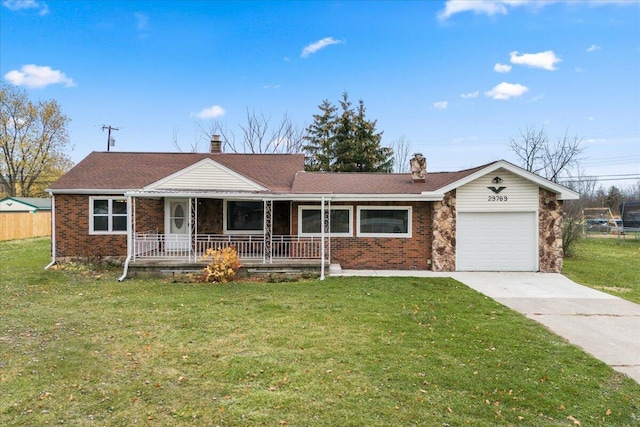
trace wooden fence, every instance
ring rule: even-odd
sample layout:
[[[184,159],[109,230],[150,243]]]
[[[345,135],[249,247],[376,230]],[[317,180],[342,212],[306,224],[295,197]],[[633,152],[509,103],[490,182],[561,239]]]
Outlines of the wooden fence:
[[[36,213],[26,212],[4,212],[0,213],[0,241],[8,240],[21,239],[51,235],[51,211],[40,211]]]

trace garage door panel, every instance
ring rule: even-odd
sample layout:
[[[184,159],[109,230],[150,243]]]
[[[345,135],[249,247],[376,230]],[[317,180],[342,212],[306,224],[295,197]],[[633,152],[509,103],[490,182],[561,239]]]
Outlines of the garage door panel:
[[[459,212],[457,222],[457,242],[456,255],[457,270],[462,271],[537,271],[537,225],[535,212],[501,212],[495,213]]]

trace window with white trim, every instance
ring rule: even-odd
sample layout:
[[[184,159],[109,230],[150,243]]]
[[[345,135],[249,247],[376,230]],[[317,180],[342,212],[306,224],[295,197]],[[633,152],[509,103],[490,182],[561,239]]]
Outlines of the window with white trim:
[[[362,237],[387,237],[410,238],[412,233],[412,208],[408,206],[358,206],[357,215],[357,236]]]
[[[322,226],[323,222],[321,206],[313,205],[309,206],[298,206],[298,234],[301,236],[320,236],[322,232]],[[350,206],[332,206],[330,209],[330,235],[336,237],[348,237],[353,235],[353,225],[352,216],[353,208]]]
[[[102,197],[90,197],[89,209],[90,213],[89,224],[89,230],[90,234],[127,234],[127,200],[124,198]]]
[[[227,200],[224,205],[224,229],[225,233],[250,234],[263,233],[264,225],[264,205],[263,201],[239,201]]]

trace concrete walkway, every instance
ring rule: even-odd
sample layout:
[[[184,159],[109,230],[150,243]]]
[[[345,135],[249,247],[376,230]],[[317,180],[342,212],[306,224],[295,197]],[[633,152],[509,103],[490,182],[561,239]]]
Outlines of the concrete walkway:
[[[559,274],[500,272],[468,272],[436,273],[427,271],[344,270],[340,273],[331,276],[442,277],[452,277],[479,292],[545,326],[552,331],[609,365],[614,369],[627,375],[640,384],[640,305],[622,299],[578,284]]]

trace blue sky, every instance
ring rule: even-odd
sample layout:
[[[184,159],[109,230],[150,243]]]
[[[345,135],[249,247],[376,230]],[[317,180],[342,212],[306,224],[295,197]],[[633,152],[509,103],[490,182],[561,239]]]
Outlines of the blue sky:
[[[269,116],[278,123],[286,113],[300,126],[309,125],[324,98],[336,104],[345,90],[353,101],[364,100],[368,118],[376,120],[385,146],[402,137],[427,158],[429,171],[457,170],[503,159],[518,163],[508,144],[527,127],[545,128],[552,141],[568,133],[585,139],[584,173],[604,178],[601,184],[623,186],[640,180],[640,2],[632,1],[379,1],[225,2],[203,1],[114,1],[0,0],[0,77],[27,90],[31,99],[56,99],[72,121],[69,128],[73,147],[72,160],[79,161],[90,152],[107,150],[103,125],[115,125],[116,151],[174,151],[173,135],[187,152],[200,135],[195,120],[219,120],[239,134],[238,126],[245,123],[247,109]],[[201,152],[209,147],[200,142]]]

